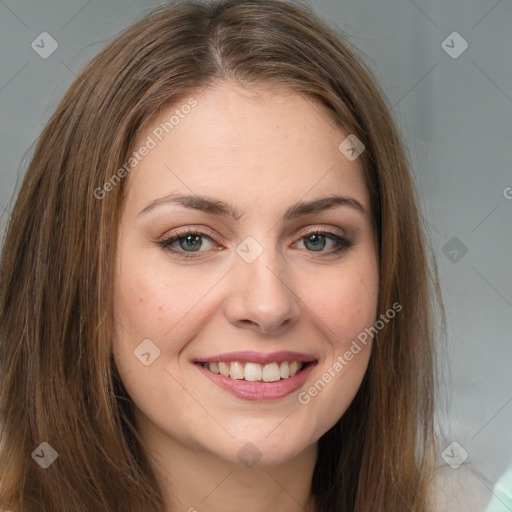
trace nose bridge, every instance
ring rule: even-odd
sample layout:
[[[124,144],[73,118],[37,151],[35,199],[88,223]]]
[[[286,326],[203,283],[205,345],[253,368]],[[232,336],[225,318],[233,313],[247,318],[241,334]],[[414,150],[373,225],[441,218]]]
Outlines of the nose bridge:
[[[295,323],[299,316],[300,310],[297,297],[293,289],[292,274],[287,267],[286,261],[272,240],[272,236],[260,237],[258,241],[256,237],[248,236],[236,248],[237,255],[235,259],[233,278],[235,282],[227,313],[231,322],[240,325],[249,323],[263,332],[270,333],[283,326]]]

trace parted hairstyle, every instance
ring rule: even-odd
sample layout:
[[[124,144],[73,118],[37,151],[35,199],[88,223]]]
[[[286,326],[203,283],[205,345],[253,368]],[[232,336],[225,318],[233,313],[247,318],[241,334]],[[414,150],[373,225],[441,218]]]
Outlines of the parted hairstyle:
[[[308,5],[279,0],[230,0],[209,2],[185,1],[161,6],[125,30],[92,59],[70,86],[39,138],[12,211],[3,243],[0,265],[0,509],[33,512],[164,512],[163,494],[150,467],[133,417],[133,404],[118,375],[112,354],[114,270],[119,222],[128,175],[99,200],[97,192],[127,161],[136,138],[159,112],[210,85],[227,80],[249,87],[281,85],[324,104],[345,133],[355,134],[365,147],[361,159],[378,237],[379,284],[378,313],[384,313],[397,301],[403,310],[376,334],[367,371],[356,397],[337,423],[320,438],[311,487],[319,512],[428,512],[435,466],[434,406],[436,393],[435,349],[436,305],[442,306],[436,269],[429,257],[428,242],[409,160],[384,95],[369,68],[341,32],[313,13]],[[60,455],[52,465],[43,470],[30,455],[44,441]]]

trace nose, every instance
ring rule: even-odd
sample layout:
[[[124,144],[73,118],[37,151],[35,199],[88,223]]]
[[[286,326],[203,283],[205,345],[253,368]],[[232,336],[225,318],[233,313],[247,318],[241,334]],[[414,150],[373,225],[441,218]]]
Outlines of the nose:
[[[233,271],[229,273],[232,283],[230,287],[229,297],[225,303],[225,313],[230,323],[239,328],[247,328],[262,334],[276,335],[289,328],[299,320],[301,311],[301,300],[294,289],[290,269],[286,268],[286,262],[277,254],[269,249],[265,249],[261,255],[251,263],[236,255]]]

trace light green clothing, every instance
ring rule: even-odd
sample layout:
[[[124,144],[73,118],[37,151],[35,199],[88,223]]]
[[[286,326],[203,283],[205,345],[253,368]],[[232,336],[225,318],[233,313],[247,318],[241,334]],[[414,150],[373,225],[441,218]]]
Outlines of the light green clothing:
[[[506,473],[502,476],[496,484],[493,491],[493,495],[485,511],[486,512],[512,512],[512,466],[510,466]]]

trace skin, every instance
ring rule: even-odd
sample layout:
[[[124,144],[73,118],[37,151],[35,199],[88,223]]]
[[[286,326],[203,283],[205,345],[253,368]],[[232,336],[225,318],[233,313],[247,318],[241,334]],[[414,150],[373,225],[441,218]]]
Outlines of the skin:
[[[135,405],[136,419],[156,476],[164,494],[168,511],[190,510],[259,512],[265,510],[296,512],[313,509],[311,480],[317,455],[317,440],[341,418],[356,394],[366,370],[371,350],[371,341],[307,404],[298,403],[297,394],[309,388],[377,317],[378,267],[375,232],[371,223],[369,197],[360,160],[350,161],[337,148],[347,135],[334,124],[326,107],[285,88],[245,88],[225,81],[196,93],[197,106],[159,142],[129,175],[119,235],[115,293],[116,332],[113,346],[115,361],[124,384]],[[284,398],[264,401],[243,400],[216,386],[202,374],[190,360],[237,350],[252,350],[265,353],[288,350],[312,354],[319,361],[304,386]],[[175,192],[210,196],[225,201],[244,214],[237,220],[183,207],[176,203],[162,203],[139,215],[150,202]],[[286,208],[298,202],[316,199],[335,194],[347,195],[363,204],[365,214],[347,205],[289,220],[281,219]],[[188,226],[207,235],[194,245],[196,259],[183,259],[158,245],[158,240],[176,235],[176,229]],[[336,241],[320,238],[320,250],[308,241],[307,233],[321,227],[349,239],[354,244],[335,255]],[[264,250],[253,263],[247,263],[235,250],[248,235],[254,238]],[[147,367],[133,353],[143,339],[151,339],[161,354]],[[252,468],[242,464],[236,453],[248,442],[253,443],[262,458]],[[179,104],[161,112],[134,147],[142,145],[155,127],[170,117]],[[171,247],[187,255],[187,242],[183,239]]]

